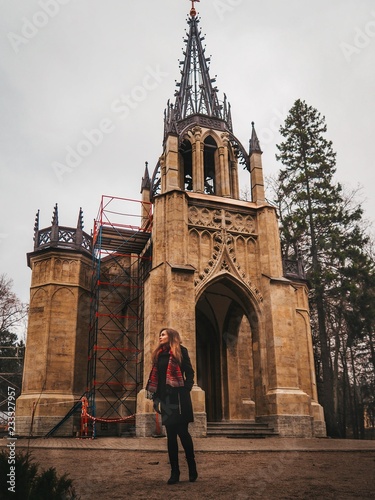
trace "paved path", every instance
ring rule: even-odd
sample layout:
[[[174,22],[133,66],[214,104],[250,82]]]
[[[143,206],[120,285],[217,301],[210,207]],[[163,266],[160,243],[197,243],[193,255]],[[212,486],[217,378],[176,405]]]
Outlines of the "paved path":
[[[288,451],[331,452],[375,451],[375,440],[349,440],[324,438],[320,439],[286,438],[274,437],[262,439],[252,439],[217,437],[194,438],[195,449],[199,452],[224,452],[228,453],[245,452],[284,452]],[[166,438],[102,437],[95,439],[62,438],[55,437],[51,438],[18,438],[16,442],[16,448],[47,449],[127,450],[132,451],[166,451]],[[0,442],[0,447],[4,447],[10,442],[5,436]]]

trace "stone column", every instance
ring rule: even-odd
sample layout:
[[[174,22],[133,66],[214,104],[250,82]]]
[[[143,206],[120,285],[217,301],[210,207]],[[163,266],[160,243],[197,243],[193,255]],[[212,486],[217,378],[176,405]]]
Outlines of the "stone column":
[[[232,191],[231,192],[231,197],[235,199],[239,199],[240,197],[239,189],[238,174],[238,165],[236,161],[232,160],[231,162],[230,160],[231,183],[231,187]]]
[[[251,189],[252,201],[257,204],[265,203],[265,196],[264,183],[262,163],[261,152],[253,152],[250,157],[250,167],[251,185]]]
[[[165,157],[165,189],[162,191],[165,192],[175,189],[180,189],[180,179],[179,164],[178,141],[178,135],[170,134],[167,138],[166,142]]]
[[[223,133],[221,136],[223,143],[223,145],[219,147],[219,160],[220,168],[221,190],[221,196],[226,197],[226,198],[231,197],[231,190],[229,170],[228,155],[228,146],[229,138],[227,133]]]
[[[261,415],[261,419],[270,423],[281,436],[308,437],[313,437],[313,421],[311,413],[311,396],[305,392],[301,386],[298,367],[298,346],[296,336],[295,299],[294,290],[289,281],[283,278],[276,278],[268,279],[264,277],[263,283],[265,304],[265,330],[267,350],[268,382],[265,397],[267,408],[267,415]]]
[[[79,252],[56,249],[47,251],[38,251],[28,255],[32,272],[32,280],[30,294],[30,306],[22,391],[21,396],[17,399],[16,414],[17,433],[21,435],[43,436],[59,423],[85,391],[90,307],[91,271],[92,267],[91,258]],[[80,429],[74,429],[73,419],[69,419],[55,435],[71,436]]]
[[[204,146],[201,142],[201,135],[202,131],[201,127],[197,126],[193,128],[193,133],[194,141],[192,145],[192,159],[193,181],[193,191],[199,193],[204,193],[204,176],[203,153],[203,148]]]

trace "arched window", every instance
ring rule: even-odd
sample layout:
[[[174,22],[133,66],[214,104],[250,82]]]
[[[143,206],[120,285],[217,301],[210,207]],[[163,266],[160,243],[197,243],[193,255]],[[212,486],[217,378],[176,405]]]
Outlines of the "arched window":
[[[185,140],[180,147],[180,153],[182,157],[182,162],[183,184],[182,189],[189,191],[193,191],[193,185],[192,162],[192,146],[189,140]]]
[[[216,153],[217,151],[217,145],[214,139],[209,135],[204,142],[204,192],[207,194],[216,194],[216,175],[215,161],[217,157]]]

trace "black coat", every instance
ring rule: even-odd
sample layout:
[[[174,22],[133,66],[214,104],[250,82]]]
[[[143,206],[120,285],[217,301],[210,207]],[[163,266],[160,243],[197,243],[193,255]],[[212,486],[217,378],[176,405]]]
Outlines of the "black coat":
[[[158,386],[154,397],[154,401],[161,411],[163,425],[173,425],[181,423],[188,423],[194,421],[193,411],[190,393],[194,383],[194,373],[189,356],[188,351],[184,346],[181,346],[182,360],[180,368],[184,379],[184,386],[174,388],[166,385],[166,373],[169,359],[169,355],[168,351],[159,354],[158,363]]]

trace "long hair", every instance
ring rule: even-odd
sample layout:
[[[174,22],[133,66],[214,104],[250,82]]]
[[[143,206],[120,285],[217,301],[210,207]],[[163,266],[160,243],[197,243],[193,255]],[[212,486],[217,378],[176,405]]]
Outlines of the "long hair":
[[[162,331],[166,331],[168,336],[168,340],[170,348],[174,357],[180,365],[182,361],[181,344],[181,338],[179,332],[173,329],[169,328],[162,328],[159,333],[159,336]],[[152,362],[155,363],[157,362],[158,356],[160,349],[160,345],[157,345],[152,354]]]

